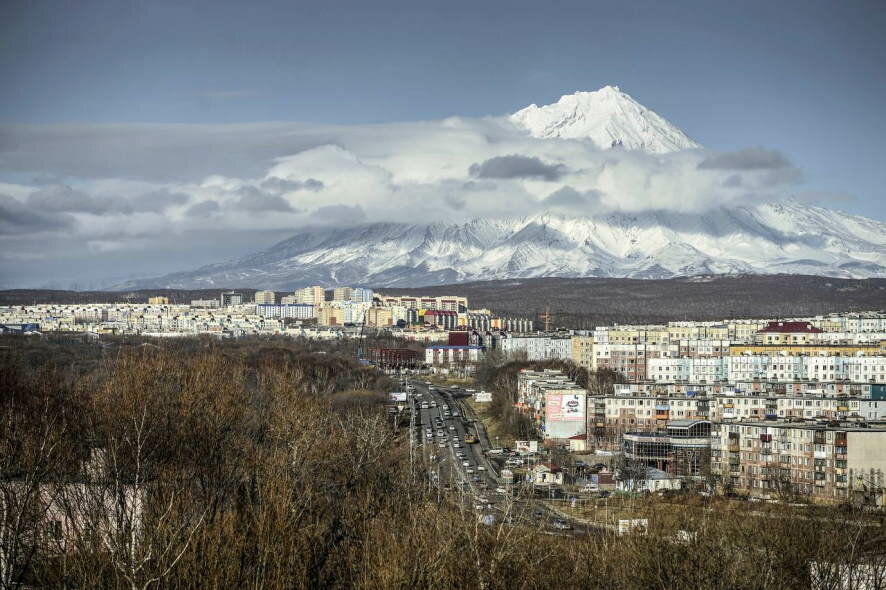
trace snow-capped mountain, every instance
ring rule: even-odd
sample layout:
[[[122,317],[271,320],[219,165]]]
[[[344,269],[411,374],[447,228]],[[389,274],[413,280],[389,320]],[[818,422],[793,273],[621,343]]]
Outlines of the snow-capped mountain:
[[[123,287],[213,288],[247,286],[286,290],[309,284],[325,285],[354,284],[377,286],[420,286],[479,280],[555,276],[656,278],[708,274],[743,273],[794,273],[853,278],[886,277],[886,223],[790,201],[782,204],[718,209],[694,216],[667,212],[650,212],[636,215],[614,214],[597,217],[568,217],[546,214],[521,218],[477,219],[464,223],[440,223],[420,224],[376,223],[349,228],[306,229],[268,249],[233,262],[211,265],[194,271],[169,275],[155,280],[131,282]]]
[[[664,153],[701,147],[678,128],[653,111],[639,103],[615,86],[607,86],[594,92],[579,92],[561,97],[558,102],[540,107],[533,104],[511,115],[510,119],[514,124],[527,130],[534,138],[590,139],[601,149],[619,146],[629,149],[638,149],[656,153]]]
[[[720,206],[697,214],[664,210],[573,216],[549,213],[520,217],[485,218],[455,223],[369,223],[357,226],[306,228],[270,248],[241,259],[150,280],[131,281],[120,288],[157,287],[183,288],[254,287],[286,290],[306,285],[422,286],[467,281],[540,277],[611,277],[650,278],[718,274],[802,274],[852,278],[886,277],[886,223],[789,200],[778,204]],[[537,138],[589,140],[604,149],[617,146],[660,154],[702,147],[673,125],[613,86],[564,96],[556,103],[541,107],[532,105],[509,116],[512,123]]]

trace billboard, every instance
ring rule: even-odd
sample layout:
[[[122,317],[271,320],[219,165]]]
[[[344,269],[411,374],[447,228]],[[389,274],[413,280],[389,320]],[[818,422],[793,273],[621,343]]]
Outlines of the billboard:
[[[570,422],[574,421],[585,422],[585,415],[586,393],[583,391],[573,393],[568,394],[552,393],[546,395],[546,420],[549,422]]]
[[[475,401],[479,403],[490,403],[492,400],[492,394],[489,392],[482,391],[474,394]]]
[[[390,401],[395,402],[407,402],[407,392],[390,392],[389,397]]]

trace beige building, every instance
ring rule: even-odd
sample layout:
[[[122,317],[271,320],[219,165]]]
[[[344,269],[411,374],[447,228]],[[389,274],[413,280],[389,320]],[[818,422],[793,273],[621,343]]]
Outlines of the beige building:
[[[571,340],[572,352],[572,361],[577,365],[592,371],[594,364],[594,338],[591,336],[573,336]]]
[[[333,301],[348,301],[352,300],[353,296],[353,288],[349,287],[337,287],[333,289]]]
[[[254,300],[256,304],[269,304],[274,305],[276,299],[274,291],[266,290],[260,290],[255,293]]]
[[[155,297],[149,297],[148,302],[149,305],[169,305],[169,298],[165,296],[157,296]]]
[[[325,291],[323,287],[317,286],[311,286],[294,291],[295,301],[292,302],[312,305],[319,305],[323,303],[325,299]]]
[[[712,434],[712,473],[717,474],[723,484],[747,491],[758,497],[778,497],[787,494],[799,494],[830,501],[842,501],[851,498],[882,504],[886,478],[886,426],[871,425],[864,427],[852,422],[819,422],[810,421],[748,421],[715,425]]]

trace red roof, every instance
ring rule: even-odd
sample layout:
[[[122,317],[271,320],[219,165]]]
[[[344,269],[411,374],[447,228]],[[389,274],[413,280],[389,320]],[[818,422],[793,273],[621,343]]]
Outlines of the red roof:
[[[587,440],[587,434],[580,434],[569,437],[569,440]]]
[[[758,333],[822,333],[822,330],[813,326],[807,322],[790,322],[772,321],[765,327],[758,331]]]

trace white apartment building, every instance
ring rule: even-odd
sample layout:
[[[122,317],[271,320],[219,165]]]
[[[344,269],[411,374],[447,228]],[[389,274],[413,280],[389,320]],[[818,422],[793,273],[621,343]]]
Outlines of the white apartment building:
[[[305,319],[310,319],[316,317],[316,310],[315,306],[306,304],[260,304],[255,307],[257,315],[267,318],[277,317],[282,318]]]
[[[569,359],[572,355],[572,345],[570,337],[524,336],[510,336],[501,338],[498,345],[499,349],[507,355],[516,356],[525,354],[526,360]]]

